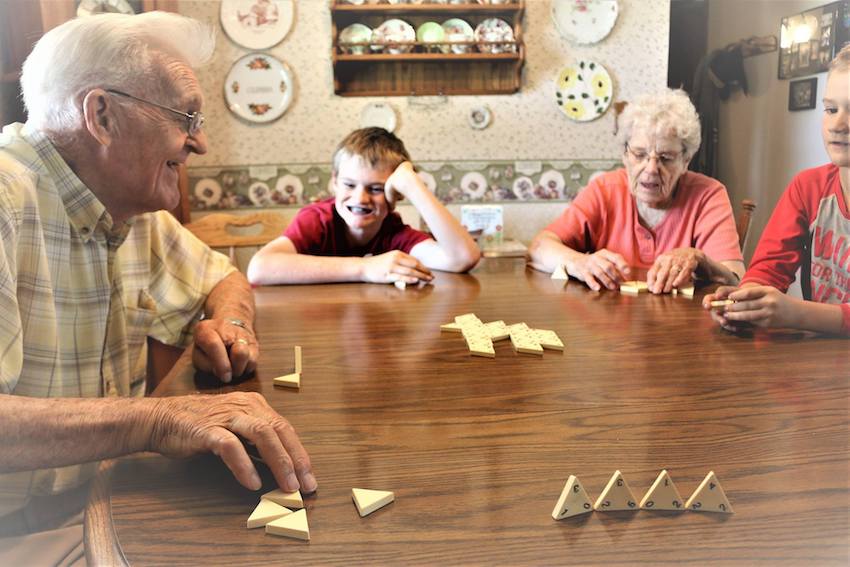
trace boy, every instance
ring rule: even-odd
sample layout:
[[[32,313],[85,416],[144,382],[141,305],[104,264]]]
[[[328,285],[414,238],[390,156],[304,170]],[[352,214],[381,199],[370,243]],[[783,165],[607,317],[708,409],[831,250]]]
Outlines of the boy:
[[[739,287],[720,287],[715,293],[706,296],[703,304],[706,309],[711,308],[711,301],[729,299],[735,302],[720,312],[712,310],[712,317],[726,330],[734,330],[742,325],[751,324],[761,327],[786,327],[828,333],[850,335],[850,215],[847,208],[850,203],[850,46],[845,46],[831,63],[823,103],[822,135],[831,164],[803,171],[794,178],[778,203],[761,238],[752,262]],[[784,293],[795,278],[795,273],[801,265],[805,300],[793,298]]]
[[[426,187],[415,172],[402,142],[393,134],[381,128],[364,128],[351,133],[338,145],[333,158],[332,184],[335,196],[324,201],[306,206],[298,214],[282,236],[264,246],[252,259],[248,268],[248,279],[254,285],[361,281],[376,283],[404,282],[411,284],[434,279],[430,269],[458,272],[470,270],[480,258],[480,251],[470,235]],[[435,238],[404,224],[394,209],[395,200],[408,198],[429,226]]]

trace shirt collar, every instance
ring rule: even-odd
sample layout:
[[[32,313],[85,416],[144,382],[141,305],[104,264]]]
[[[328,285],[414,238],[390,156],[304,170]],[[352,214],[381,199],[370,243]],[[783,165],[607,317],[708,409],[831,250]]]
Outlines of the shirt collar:
[[[99,229],[113,242],[119,243],[123,241],[132,223],[132,218],[119,227],[115,227],[113,219],[104,206],[84,183],[77,177],[44,133],[26,124],[22,132],[24,139],[33,147],[46,169],[45,173],[54,183],[72,226],[76,229],[82,241],[87,243]]]

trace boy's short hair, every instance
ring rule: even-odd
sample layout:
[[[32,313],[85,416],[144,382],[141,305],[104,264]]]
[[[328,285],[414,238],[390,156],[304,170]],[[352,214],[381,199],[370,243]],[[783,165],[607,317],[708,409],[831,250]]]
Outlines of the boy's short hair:
[[[410,161],[410,157],[402,141],[392,133],[380,127],[369,127],[356,130],[348,134],[339,144],[334,153],[332,163],[334,176],[338,173],[342,159],[350,157],[359,157],[372,168],[383,166],[393,171],[403,162]]]
[[[829,66],[828,75],[835,71],[846,71],[850,70],[850,42],[843,47],[831,62]]]

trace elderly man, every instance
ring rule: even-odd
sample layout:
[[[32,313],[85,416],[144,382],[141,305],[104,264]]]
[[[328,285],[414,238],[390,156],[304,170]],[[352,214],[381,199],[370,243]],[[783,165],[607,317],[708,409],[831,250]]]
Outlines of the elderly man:
[[[283,490],[311,492],[317,488],[308,457],[291,425],[255,394],[144,399],[145,337],[184,347],[194,339],[194,364],[225,382],[254,368],[259,350],[252,328],[254,304],[247,280],[164,212],[178,203],[178,167],[193,153],[205,153],[201,89],[192,69],[212,56],[215,41],[208,27],[182,16],[155,12],[137,16],[103,15],[73,20],[45,34],[24,64],[21,82],[29,120],[3,129],[0,142],[0,369],[0,539],[0,564],[42,562],[33,555],[14,555],[35,532],[62,524],[50,495],[78,491],[99,460],[145,450],[178,457],[209,451],[220,457],[242,485],[257,491],[262,483],[238,435],[256,445]],[[52,544],[61,539],[55,533],[42,541]]]

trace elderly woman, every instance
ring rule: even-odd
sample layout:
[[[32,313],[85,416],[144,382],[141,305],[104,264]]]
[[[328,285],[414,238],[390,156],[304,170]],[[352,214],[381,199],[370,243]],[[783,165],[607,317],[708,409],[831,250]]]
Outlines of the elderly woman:
[[[624,168],[598,176],[581,192],[563,214],[536,236],[530,247],[530,262],[533,267],[550,272],[563,265],[569,275],[583,281],[593,290],[618,288],[619,282],[631,279],[632,268],[648,269],[647,284],[652,293],[664,293],[691,284],[694,278],[725,284],[739,282],[744,268],[730,202],[724,186],[714,179],[687,170],[691,158],[700,146],[700,125],[696,111],[684,91],[667,89],[660,94],[641,97],[626,108],[620,119],[619,140],[622,144]]]

